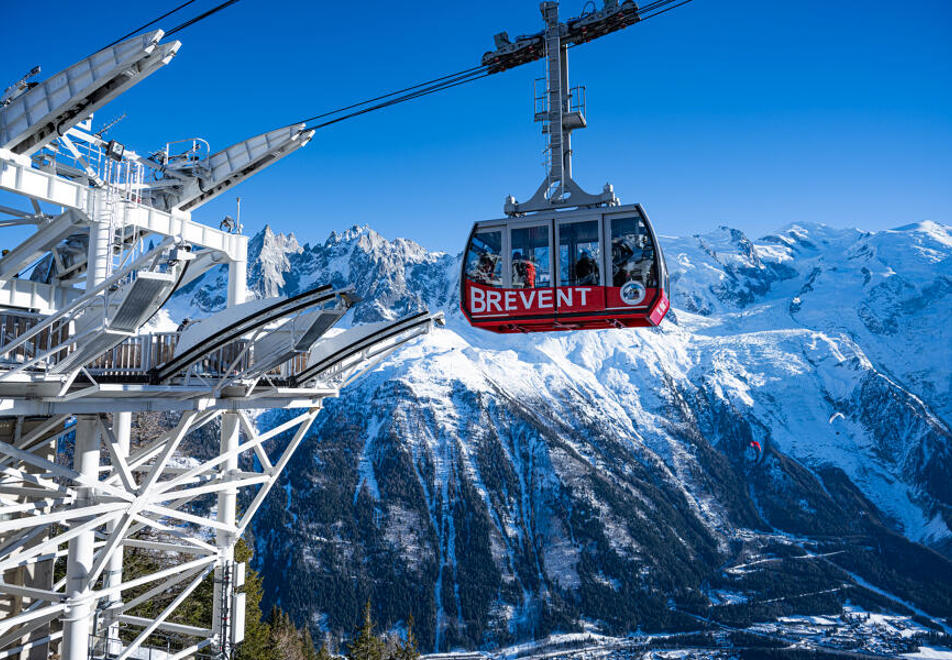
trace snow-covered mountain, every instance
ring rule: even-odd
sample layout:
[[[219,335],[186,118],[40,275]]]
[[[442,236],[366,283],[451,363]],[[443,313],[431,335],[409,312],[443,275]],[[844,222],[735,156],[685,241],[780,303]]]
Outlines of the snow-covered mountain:
[[[504,336],[471,329],[458,311],[458,256],[428,252],[409,240],[388,241],[367,227],[356,227],[311,246],[267,229],[252,239],[251,287],[260,294],[296,293],[313,285],[354,283],[364,299],[346,321],[356,323],[394,317],[423,306],[447,311],[448,326],[421,338],[329,402],[255,524],[258,568],[265,574],[266,596],[318,631],[349,631],[365,598],[372,597],[378,619],[395,626],[412,613],[427,647],[493,647],[558,631],[599,630],[606,633],[690,629],[699,613],[736,626],[785,614],[840,611],[845,603],[939,620],[952,612],[952,228],[932,222],[873,233],[803,224],[754,240],[727,226],[700,236],[661,239],[672,275],[673,309],[660,329]],[[187,288],[173,304],[177,314],[209,312],[222,304],[221,273],[213,271]],[[767,458],[757,465],[745,454],[752,438],[764,445]],[[288,414],[272,410],[263,425]]]

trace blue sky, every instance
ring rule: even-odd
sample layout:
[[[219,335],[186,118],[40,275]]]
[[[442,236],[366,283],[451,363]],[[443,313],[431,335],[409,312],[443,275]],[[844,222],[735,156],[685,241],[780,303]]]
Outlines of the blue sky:
[[[571,51],[572,82],[587,85],[589,128],[575,133],[575,179],[593,192],[610,180],[623,202],[642,202],[661,234],[696,234],[726,223],[757,236],[798,220],[880,229],[926,219],[952,223],[952,4],[945,0],[894,2],[847,0],[784,3],[767,0],[696,0],[682,8]],[[516,34],[542,29],[536,0],[327,3],[286,0],[244,0],[176,36],[184,45],[171,64],[99,112],[97,126],[125,111],[130,116],[110,134],[142,153],[162,146],[166,140],[202,136],[216,149],[306,116],[477,64],[498,30]],[[542,180],[540,127],[531,122],[531,81],[543,73],[539,62],[318,131],[311,144],[196,212],[194,218],[216,224],[241,194],[243,220],[249,233],[269,222],[277,230],[294,231],[301,241],[322,241],[331,230],[367,223],[388,237],[406,236],[432,249],[459,251],[473,221],[500,216],[506,194],[527,199]],[[151,4],[88,1],[79,12],[72,1],[6,3],[0,37],[4,46],[0,71],[4,88],[37,63],[46,78],[178,2]],[[165,24],[166,29],[216,2],[201,0]],[[584,2],[567,0],[560,7],[564,16],[578,15]]]

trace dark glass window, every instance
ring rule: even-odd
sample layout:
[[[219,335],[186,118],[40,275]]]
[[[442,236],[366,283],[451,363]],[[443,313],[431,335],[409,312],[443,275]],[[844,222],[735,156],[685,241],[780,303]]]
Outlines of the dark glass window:
[[[502,230],[497,230],[480,232],[473,235],[466,257],[466,274],[468,279],[474,282],[495,287],[502,287],[503,262],[502,257]]]
[[[599,242],[599,222],[597,220],[559,224],[559,286],[592,285],[599,285],[601,254]]]
[[[549,226],[542,226],[513,228],[511,232],[512,288],[528,288],[547,287],[551,286]]]
[[[612,286],[620,287],[630,280],[638,281],[648,288],[657,288],[657,270],[655,266],[655,249],[649,232],[642,218],[638,217],[611,218],[611,234]]]

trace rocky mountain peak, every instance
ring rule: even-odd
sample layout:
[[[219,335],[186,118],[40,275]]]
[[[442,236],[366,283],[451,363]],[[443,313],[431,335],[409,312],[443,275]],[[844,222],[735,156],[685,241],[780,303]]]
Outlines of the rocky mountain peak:
[[[596,629],[614,634],[696,626],[679,611],[730,612],[736,624],[792,612],[837,610],[846,603],[902,608],[910,602],[931,616],[952,616],[952,593],[931,586],[936,578],[952,585],[952,563],[917,542],[952,557],[952,380],[952,292],[950,227],[925,223],[874,233],[801,223],[756,240],[729,226],[695,236],[663,239],[677,321],[655,329],[506,337],[471,329],[457,312],[459,256],[430,252],[408,239],[389,240],[366,226],[355,226],[306,247],[267,228],[253,238],[252,290],[292,295],[317,284],[354,285],[364,301],[353,310],[352,324],[394,317],[422,307],[449,311],[447,327],[416,341],[329,401],[254,526],[259,567],[265,576],[265,605],[278,601],[318,634],[353,629],[353,613],[340,603],[374,602],[377,620],[388,626],[413,613],[426,648],[494,647],[556,630]],[[177,295],[177,303],[207,309],[220,273]],[[752,439],[764,446],[765,460],[757,464],[749,449]],[[273,426],[291,412],[270,411],[261,422]]]
[[[249,240],[248,252],[249,262],[248,275],[250,290],[258,297],[276,297],[285,286],[284,274],[291,269],[290,256],[302,253],[303,249],[293,234],[274,233],[272,227],[268,224]]]

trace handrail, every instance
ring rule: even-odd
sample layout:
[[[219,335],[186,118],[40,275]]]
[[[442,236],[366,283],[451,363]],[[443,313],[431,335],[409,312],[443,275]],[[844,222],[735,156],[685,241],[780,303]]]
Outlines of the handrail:
[[[0,355],[4,355],[15,349],[52,324],[79,309],[86,303],[119,282],[130,273],[146,262],[150,258],[154,258],[173,243],[173,238],[166,238],[154,248],[120,270],[58,312],[46,318],[25,335],[17,338],[14,342],[0,347]]]

